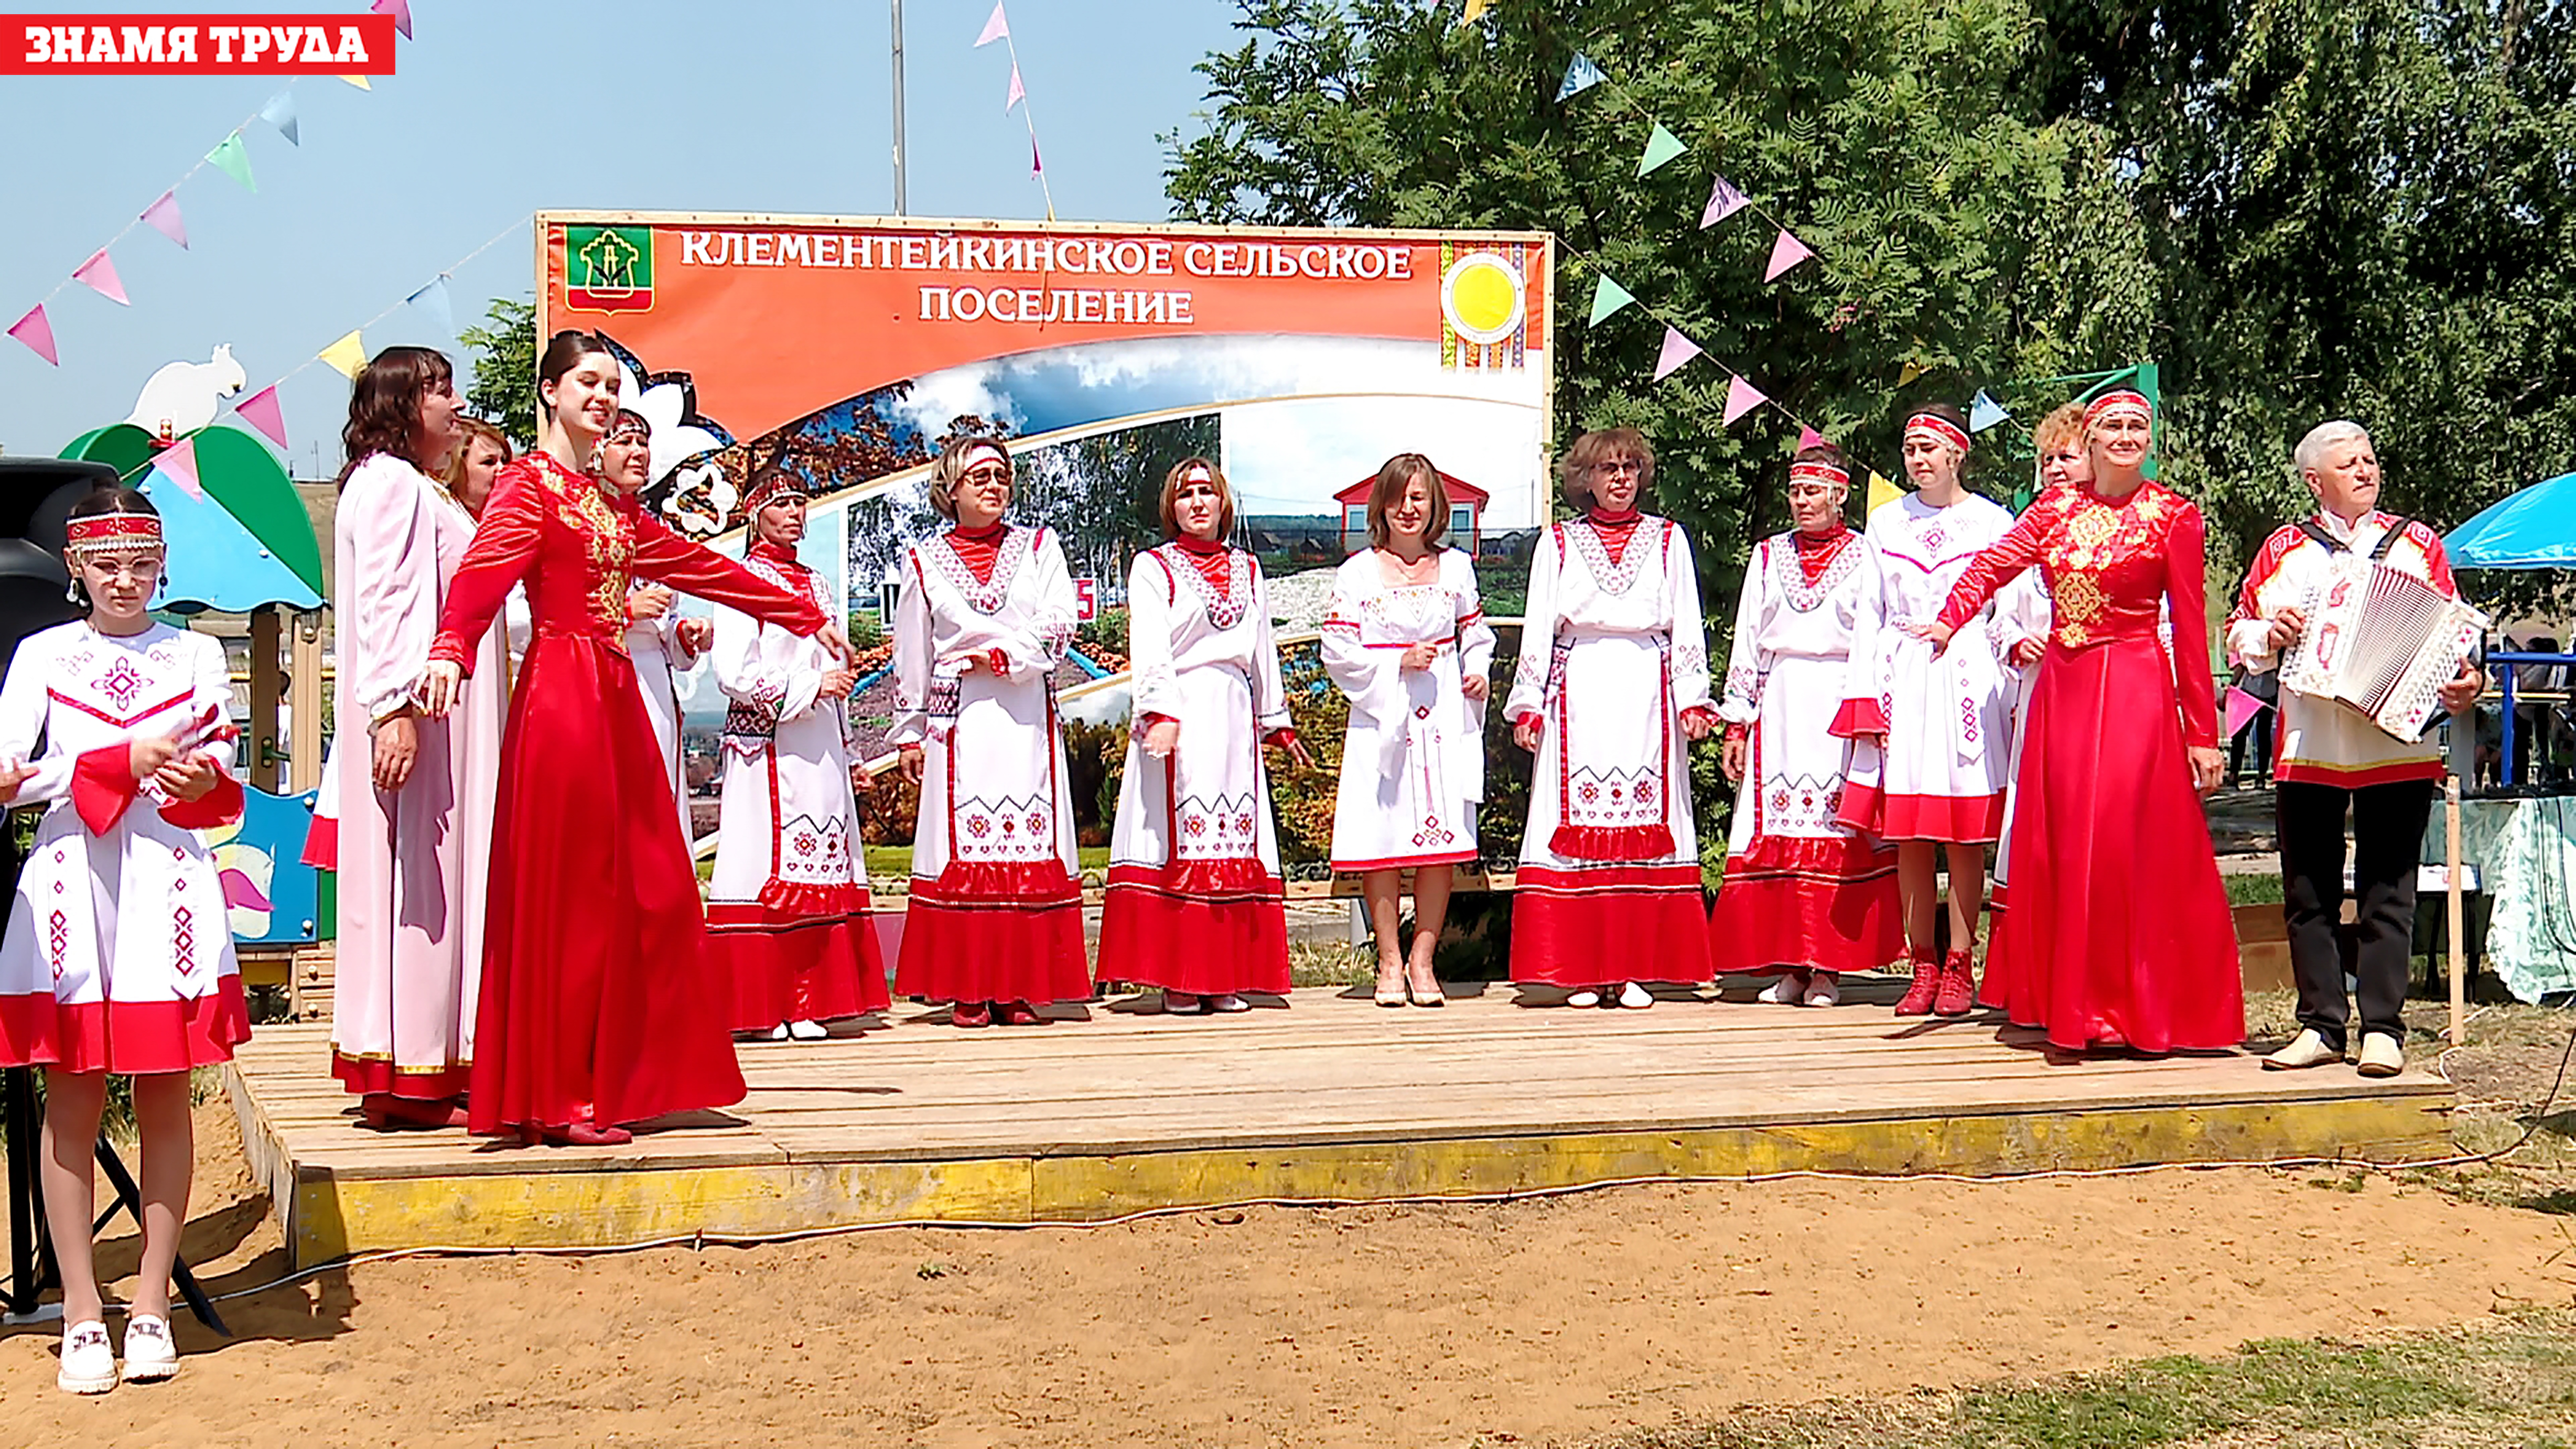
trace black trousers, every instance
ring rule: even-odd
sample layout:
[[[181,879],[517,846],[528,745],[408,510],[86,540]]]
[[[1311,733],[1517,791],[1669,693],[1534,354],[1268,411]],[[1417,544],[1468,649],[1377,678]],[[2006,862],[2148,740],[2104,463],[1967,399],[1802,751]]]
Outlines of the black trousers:
[[[2346,1045],[2352,1003],[2347,1000],[2338,931],[2344,897],[2345,819],[2349,808],[2352,824],[2357,949],[2354,964],[2362,1031],[2404,1035],[2402,1008],[2410,975],[2417,874],[2434,786],[2431,781],[2409,781],[2352,788],[2288,781],[2276,786],[2277,829],[2284,888],[2284,912],[2297,994],[2297,1020],[2338,1050]]]

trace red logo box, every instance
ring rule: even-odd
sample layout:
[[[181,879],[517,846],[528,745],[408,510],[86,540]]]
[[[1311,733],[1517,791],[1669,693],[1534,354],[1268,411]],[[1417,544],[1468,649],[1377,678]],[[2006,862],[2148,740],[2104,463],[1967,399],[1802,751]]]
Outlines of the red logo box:
[[[19,75],[390,75],[395,73],[397,31],[393,15],[242,14],[238,15],[48,15],[0,15],[0,74]]]

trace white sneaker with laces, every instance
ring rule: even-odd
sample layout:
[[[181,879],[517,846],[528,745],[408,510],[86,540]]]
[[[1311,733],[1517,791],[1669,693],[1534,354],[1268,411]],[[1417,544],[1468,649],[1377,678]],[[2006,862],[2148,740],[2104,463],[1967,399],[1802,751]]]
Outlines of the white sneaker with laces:
[[[2262,1065],[2266,1070],[2295,1070],[2330,1064],[2339,1064],[2343,1059],[2342,1052],[2326,1043],[2321,1034],[2313,1029],[2302,1029],[2288,1045],[2263,1058]]]
[[[118,1384],[118,1368],[104,1323],[96,1320],[65,1326],[58,1372],[58,1386],[64,1391],[86,1395],[104,1394]]]
[[[1760,993],[1758,999],[1765,1003],[1779,1005],[1796,1005],[1802,1000],[1806,984],[1801,980],[1801,973],[1783,973]]]
[[[786,1032],[792,1039],[800,1041],[818,1041],[827,1038],[830,1032],[819,1022],[808,1019],[799,1020],[786,1024]]]
[[[1622,983],[1618,998],[1619,1006],[1628,1009],[1648,1009],[1656,1003],[1653,995],[1637,982]]]
[[[124,1340],[124,1376],[128,1381],[147,1382],[170,1379],[179,1371],[179,1358],[166,1320],[155,1316],[138,1315],[130,1317]]]
[[[1802,1004],[1812,1008],[1831,1007],[1839,1003],[1838,979],[1835,973],[1822,971],[1812,972]]]
[[[2364,1034],[2358,1062],[2358,1073],[2364,1077],[2384,1078],[2398,1076],[2404,1070],[2404,1056],[2402,1044],[2396,1035],[2382,1032]]]
[[[1587,988],[1572,992],[1565,999],[1564,1004],[1569,1007],[1588,1008],[1599,1006],[1602,994],[1597,990]]]

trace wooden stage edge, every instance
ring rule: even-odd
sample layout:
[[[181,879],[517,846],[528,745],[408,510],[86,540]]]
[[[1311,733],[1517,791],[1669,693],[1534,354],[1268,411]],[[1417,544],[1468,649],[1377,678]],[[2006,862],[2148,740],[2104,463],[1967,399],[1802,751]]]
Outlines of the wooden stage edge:
[[[2072,1059],[1989,1017],[1951,1023],[1891,1019],[1882,1003],[1809,1010],[1751,1005],[1744,990],[1665,1001],[1652,1011],[1522,1009],[1500,985],[1434,1010],[1389,1010],[1319,990],[1296,993],[1293,1009],[1174,1021],[1118,1001],[1049,1027],[957,1032],[939,1011],[901,1004],[878,1026],[815,1044],[746,1042],[738,1048],[751,1093],[739,1106],[663,1124],[619,1149],[505,1149],[452,1130],[370,1134],[329,1075],[326,1026],[263,1027],[225,1074],[253,1172],[267,1185],[298,1268],[387,1248],[606,1248],[673,1239],[747,1237],[894,1223],[1073,1224],[1186,1206],[1540,1192],[1660,1177],[1737,1178],[1796,1171],[1989,1175],[2171,1163],[2429,1159],[2449,1153],[2450,1086],[2423,1071],[2368,1083],[2347,1067],[2265,1074],[2250,1054],[2161,1059]]]

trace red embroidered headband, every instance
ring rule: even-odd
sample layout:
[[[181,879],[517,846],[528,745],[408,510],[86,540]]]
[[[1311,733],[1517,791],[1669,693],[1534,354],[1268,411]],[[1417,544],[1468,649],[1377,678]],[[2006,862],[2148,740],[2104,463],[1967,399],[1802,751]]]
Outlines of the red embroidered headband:
[[[1848,470],[1823,461],[1793,462],[1789,475],[1791,485],[1804,481],[1820,482],[1835,487],[1848,487],[1851,478]]]
[[[784,468],[777,468],[763,474],[753,487],[744,504],[746,510],[755,512],[769,504],[787,498],[810,499],[809,485],[803,478]]]
[[[2121,389],[2104,393],[2089,404],[2084,413],[2084,425],[2088,433],[2102,419],[2112,416],[2133,416],[2152,425],[2152,407],[2143,395],[2133,390]]]
[[[1971,442],[1968,434],[1946,418],[1930,412],[1919,412],[1910,417],[1904,426],[1904,437],[1909,440],[1919,433],[1949,444],[1964,454],[1970,450]]]
[[[651,427],[649,421],[639,414],[621,409],[615,416],[602,441],[614,441],[632,434],[635,439],[649,444],[651,437]]]
[[[110,513],[73,519],[68,522],[66,532],[68,551],[84,554],[135,548],[161,548],[164,541],[162,523],[158,516],[136,513]]]

